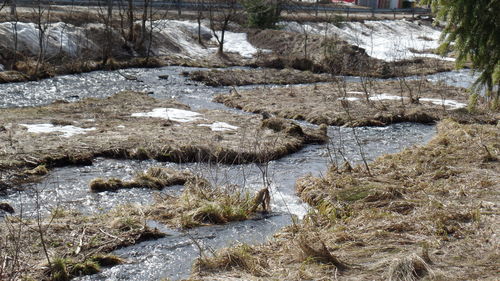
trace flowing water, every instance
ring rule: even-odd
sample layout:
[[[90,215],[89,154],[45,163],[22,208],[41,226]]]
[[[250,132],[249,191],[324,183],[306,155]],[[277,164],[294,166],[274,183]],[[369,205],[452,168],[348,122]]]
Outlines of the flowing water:
[[[308,173],[320,175],[334,158],[330,151],[341,149],[350,161],[359,163],[361,154],[351,128],[329,127],[331,142],[327,145],[310,145],[298,152],[270,163],[267,169],[272,185],[273,211],[270,215],[252,220],[216,226],[200,227],[189,231],[189,235],[181,231],[167,228],[152,221],[147,223],[168,233],[167,237],[158,240],[144,242],[114,252],[127,259],[128,263],[107,269],[98,274],[80,279],[84,280],[157,280],[161,278],[180,279],[188,276],[194,260],[200,253],[193,239],[206,248],[215,249],[238,242],[261,243],[282,227],[290,224],[292,216],[302,217],[309,208],[295,196],[294,185],[297,178]],[[121,190],[117,192],[90,193],[88,183],[96,177],[130,179],[136,173],[152,166],[164,166],[179,169],[187,169],[201,175],[216,184],[238,184],[251,191],[262,188],[262,168],[254,164],[238,165],[213,165],[202,163],[192,163],[182,164],[147,161],[96,159],[92,166],[55,168],[41,183],[26,186],[23,191],[14,192],[0,198],[28,216],[35,211],[34,196],[38,195],[46,213],[55,207],[72,208],[88,214],[104,211],[123,203],[150,204],[154,199],[155,191],[144,189]],[[75,75],[67,75],[36,82],[0,84],[0,107],[38,106],[57,100],[75,101],[87,97],[106,97],[122,90],[134,90],[150,92],[156,98],[174,98],[196,109],[222,109],[241,114],[245,113],[211,102],[214,93],[229,92],[227,87],[209,87],[186,79],[182,72],[198,70],[194,68],[176,67],[165,67],[156,69],[131,69],[107,72],[101,71]],[[403,123],[384,127],[364,127],[355,129],[366,159],[370,161],[382,154],[393,153],[415,144],[423,144],[434,135],[436,127],[418,124]],[[167,187],[159,193],[178,194],[182,191],[182,186]],[[135,76],[137,80],[127,80],[123,76]],[[160,75],[168,75],[168,79],[159,79]],[[454,79],[455,75],[449,74],[450,79]]]

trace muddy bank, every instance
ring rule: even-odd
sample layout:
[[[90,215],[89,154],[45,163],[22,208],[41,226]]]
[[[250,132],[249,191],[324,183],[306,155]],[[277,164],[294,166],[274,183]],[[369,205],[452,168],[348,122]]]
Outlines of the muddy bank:
[[[0,119],[4,121],[0,131],[0,146],[2,150],[0,165],[3,172],[1,181],[12,182],[12,178],[29,180],[40,175],[31,169],[41,165],[48,168],[70,165],[89,165],[94,157],[105,157],[121,159],[156,159],[161,161],[182,162],[210,162],[234,164],[253,162],[264,162],[279,158],[299,150],[306,144],[326,141],[326,132],[306,129],[287,121],[280,121],[283,125],[279,130],[267,128],[259,116],[242,116],[218,110],[192,112],[188,107],[173,100],[157,100],[145,93],[131,92],[122,92],[105,99],[88,98],[75,103],[57,102],[47,106],[5,109],[0,110]]]
[[[411,81],[405,79],[397,81],[381,81],[365,80],[361,82],[346,82],[340,80],[336,83],[278,88],[260,88],[249,90],[243,90],[215,97],[215,101],[222,103],[227,106],[255,113],[266,113],[289,119],[304,120],[316,124],[323,124],[343,126],[381,126],[393,123],[406,122],[431,123],[444,118],[452,118],[463,123],[477,122],[497,124],[498,114],[492,113],[484,113],[480,110],[473,114],[469,114],[465,108],[468,100],[468,94],[465,89],[439,84],[434,84],[425,80]]]
[[[283,85],[290,84],[311,83],[322,82],[330,82],[336,79],[332,76],[327,74],[316,74],[309,71],[301,71],[290,69],[284,69],[280,70],[264,68],[265,69],[256,69],[246,70],[238,69],[218,70],[194,71],[189,73],[189,78],[195,81],[200,81],[209,86],[236,86],[260,84],[279,84]]]
[[[499,131],[497,126],[485,125],[463,125],[450,121],[440,122],[438,135],[427,145],[409,149],[397,154],[384,156],[369,165],[369,172],[363,165],[351,168],[331,167],[323,177],[306,176],[298,181],[296,187],[300,197],[315,208],[301,224],[289,227],[277,234],[270,243],[260,246],[247,246],[232,248],[219,252],[215,258],[203,259],[198,262],[198,269],[193,278],[216,280],[253,280],[261,278],[283,280],[320,279],[334,274],[345,280],[385,280],[389,279],[400,280],[422,278],[465,280],[494,279],[497,274],[496,258],[499,254],[496,246],[500,220],[498,212],[500,172],[499,159]]]

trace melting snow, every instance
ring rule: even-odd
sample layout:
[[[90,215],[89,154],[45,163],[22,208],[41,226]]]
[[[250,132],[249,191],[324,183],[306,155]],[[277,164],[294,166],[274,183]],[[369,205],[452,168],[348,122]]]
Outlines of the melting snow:
[[[364,92],[354,91],[349,91],[345,93],[350,94],[354,94],[359,95],[366,94]]]
[[[212,124],[200,124],[197,126],[204,127],[210,127],[212,131],[224,131],[237,130],[239,127],[231,125],[227,123],[223,122],[216,122]]]
[[[203,57],[213,52],[200,45],[195,39],[198,33],[198,24],[193,22],[172,20],[160,20],[153,22],[153,30],[163,37],[170,39],[168,41],[174,44],[178,47],[181,48],[184,53],[192,57]],[[160,44],[156,49],[157,53],[163,55],[172,53],[172,50],[168,48],[168,44]],[[211,30],[201,24],[201,36],[211,38]],[[167,45],[167,47],[162,46]]]
[[[401,96],[390,95],[388,94],[383,93],[381,94],[380,94],[372,96],[369,97],[370,100],[401,100]]]
[[[450,100],[434,98],[419,98],[419,101],[424,102],[430,102],[437,105],[442,105],[450,107],[453,109],[463,108],[466,107],[466,104],[454,100]],[[383,93],[383,94],[374,95],[370,95],[369,99],[372,100],[401,100],[401,96],[390,95],[388,94]],[[357,101],[361,100],[361,98],[355,97],[342,97],[337,100]],[[349,92],[347,93],[354,94],[364,94],[361,92]],[[408,99],[405,97],[403,97],[403,99]]]
[[[257,53],[258,50],[252,45],[248,42],[246,33],[237,33],[226,31],[224,39],[224,51],[227,52],[239,53],[242,57],[246,58],[250,58]],[[221,33],[217,32],[217,33],[220,38]],[[211,39],[216,42],[215,38]]]
[[[203,118],[201,114],[196,112],[184,110],[173,108],[154,108],[151,112],[143,113],[134,113],[130,116],[137,117],[148,117],[161,118],[178,122],[189,122],[198,120]]]
[[[296,22],[290,22],[284,23],[287,30],[294,32],[315,34],[320,35],[337,36],[349,42],[349,43],[365,49],[366,53],[373,57],[387,61],[394,61],[419,57],[427,57],[438,58],[446,60],[455,60],[451,58],[446,58],[433,54],[431,50],[436,49],[439,45],[438,41],[442,31],[435,28],[417,23],[404,20],[386,20],[383,21],[347,22],[338,27],[332,24],[324,23],[316,23],[300,24]]]
[[[63,133],[62,137],[66,137],[68,138],[74,135],[80,134],[84,134],[89,131],[93,131],[97,129],[93,127],[91,128],[84,128],[76,127],[71,125],[63,126],[55,126],[51,124],[19,124],[22,126],[26,127],[28,130],[28,132],[35,133],[46,133],[59,132]]]
[[[464,103],[458,102],[458,101],[432,98],[421,98],[418,100],[423,101],[425,101],[430,102],[437,105],[441,105],[448,106],[454,109],[462,108],[466,107],[466,104]]]
[[[60,22],[48,24],[42,43],[46,54],[53,55],[61,53],[65,53],[71,56],[76,56],[84,48],[97,49],[96,45],[85,37],[83,28]],[[19,51],[28,51],[36,55],[39,51],[39,39],[40,33],[35,23],[13,22],[0,23],[0,45],[6,48],[14,49],[15,39],[13,35],[17,32],[17,43]]]
[[[356,101],[360,100],[360,98],[354,97],[341,97],[343,98],[338,98],[338,100],[343,100],[352,101]]]
[[[152,27],[154,38],[152,50],[155,55],[169,55],[176,54],[181,56],[194,57],[203,57],[215,52],[217,48],[207,48],[198,43],[198,26],[197,22],[172,20],[159,20],[147,25]],[[61,22],[57,22],[48,25],[43,38],[43,48],[47,55],[53,55],[64,54],[75,57],[81,55],[83,50],[99,50],[101,42],[94,41],[87,35],[95,30],[102,30],[105,26],[101,24],[89,24],[79,27]],[[4,22],[0,24],[0,46],[9,49],[14,49],[15,39],[17,39],[18,50],[30,53],[36,55],[39,51],[39,39],[40,33],[37,25],[33,23],[13,22]],[[237,33],[226,31],[224,47],[225,51],[238,53],[244,57],[251,57],[257,53],[257,49],[248,42],[246,33]],[[200,28],[201,34],[204,40],[210,40],[215,41],[212,31],[206,25],[202,24]],[[119,36],[116,30],[114,36]],[[17,32],[17,38],[14,36]]]

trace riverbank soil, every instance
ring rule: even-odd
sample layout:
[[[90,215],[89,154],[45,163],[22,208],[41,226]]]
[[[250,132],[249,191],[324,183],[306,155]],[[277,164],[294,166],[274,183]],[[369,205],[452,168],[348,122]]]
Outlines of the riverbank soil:
[[[500,220],[499,214],[500,192],[500,131],[498,125],[462,125],[450,120],[439,122],[437,136],[426,145],[407,149],[400,153],[382,156],[368,166],[344,167],[332,167],[321,177],[305,176],[297,181],[296,188],[298,195],[313,208],[303,222],[286,228],[266,244],[259,246],[240,246],[221,251],[213,258],[198,260],[192,280],[319,280],[323,279],[360,280],[495,280],[498,275]]]
[[[499,117],[497,113],[478,110],[474,113],[470,113],[465,109],[469,95],[465,89],[439,84],[434,84],[425,80],[412,81],[405,79],[394,81],[376,81],[369,79],[365,79],[361,82],[347,82],[340,80],[334,83],[288,87],[262,87],[249,90],[233,91],[229,94],[223,94],[216,96],[214,100],[227,106],[255,113],[266,113],[280,117],[298,120],[303,120],[316,124],[321,124],[345,126],[382,126],[393,123],[404,122],[432,123],[443,118],[452,118],[463,123],[496,123]]]
[[[42,165],[47,168],[70,165],[90,165],[94,157],[105,157],[121,159],[156,159],[160,161],[185,162],[212,162],[232,164],[255,162],[264,162],[279,158],[299,150],[306,144],[326,141],[326,132],[312,129],[303,128],[289,121],[279,120],[280,127],[268,127],[261,116],[244,116],[217,110],[189,111],[188,107],[173,100],[157,100],[145,93],[133,92],[122,92],[105,99],[89,98],[75,103],[59,102],[40,107],[12,108],[0,110],[0,119],[3,123],[0,128],[0,166],[3,185],[25,180],[30,181],[41,174],[31,169]]]

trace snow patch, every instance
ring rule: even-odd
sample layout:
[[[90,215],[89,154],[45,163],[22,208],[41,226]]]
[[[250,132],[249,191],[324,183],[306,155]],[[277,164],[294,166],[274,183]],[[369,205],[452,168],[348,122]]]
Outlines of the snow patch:
[[[163,37],[162,41],[167,41],[174,44],[181,49],[184,54],[191,57],[202,57],[211,54],[213,51],[202,46],[196,40],[198,32],[198,24],[193,22],[172,20],[159,20],[153,22],[153,32],[157,35]],[[168,44],[161,44],[155,48],[157,54],[162,55],[172,54],[174,51],[170,48],[168,48]],[[212,38],[211,30],[203,25],[201,25],[201,35],[205,38]]]
[[[237,130],[239,127],[231,125],[227,123],[223,122],[215,122],[211,124],[200,124],[197,126],[204,127],[210,127],[212,131],[226,131]]]
[[[450,107],[453,109],[457,109],[466,107],[467,105],[464,103],[452,100],[446,100],[434,98],[420,98],[419,101],[431,102],[432,103],[438,105],[442,105]]]
[[[237,33],[226,31],[224,37],[224,52],[231,52],[240,54],[243,58],[250,58],[258,52],[258,49],[256,48],[248,42],[247,35],[246,33]],[[218,31],[217,34],[220,39],[221,33]],[[211,39],[216,42],[215,38]]]
[[[420,57],[438,58],[445,60],[454,61],[454,58],[445,58],[432,53],[431,50],[436,49],[439,45],[439,39],[442,32],[435,28],[414,22],[403,20],[386,20],[384,21],[346,22],[339,27],[332,24],[324,23],[314,23],[300,24],[296,22],[284,22],[285,30],[301,33],[305,33],[338,37],[352,44],[364,49],[369,56],[387,61],[395,61]]]
[[[196,112],[184,110],[173,108],[154,108],[151,112],[141,113],[134,113],[130,116],[135,117],[149,117],[160,118],[174,121],[179,122],[190,122],[198,120],[203,119],[201,114]]]
[[[352,94],[361,95],[365,94],[365,92],[353,91],[349,91],[345,93],[348,94]]]
[[[380,94],[372,96],[369,97],[370,100],[401,100],[402,97],[400,96],[391,95],[383,93],[381,94]]]
[[[40,134],[38,133],[46,133],[59,132],[63,133],[62,137],[64,137],[68,138],[74,135],[80,134],[84,134],[89,131],[93,131],[97,129],[94,127],[90,128],[86,128],[76,127],[71,125],[61,126],[55,126],[51,124],[19,124],[22,126],[26,127],[28,130],[28,132]]]
[[[82,49],[89,49],[98,50],[97,46],[92,42],[86,38],[84,28],[78,27],[61,22],[57,22],[48,25],[42,38],[42,46],[46,55],[55,55],[63,53],[72,56],[76,56],[80,54]],[[17,46],[19,51],[24,51],[33,54],[38,54],[40,47],[39,43],[40,33],[36,23],[12,22],[4,22],[0,24],[0,45],[11,50],[15,49],[15,35],[17,31]]]
[[[190,21],[170,20],[160,20],[147,23],[147,28],[153,31],[154,39],[152,49],[153,55],[176,55],[193,58],[205,57],[216,52],[217,48],[208,48],[200,44],[197,39],[198,35],[198,23]],[[87,51],[98,51],[103,43],[92,40],[92,36],[87,36],[99,30],[103,32],[104,24],[89,24],[79,27],[61,22],[48,24],[42,39],[42,46],[45,54],[50,56],[65,55],[76,57],[80,56]],[[39,43],[40,31],[35,23],[13,22],[2,22],[0,26],[0,46],[14,51],[16,37],[18,51],[37,55],[40,49]],[[248,42],[246,33],[237,33],[226,31],[224,47],[225,51],[238,53],[242,56],[248,58],[257,53],[257,49]],[[215,42],[211,29],[207,27],[206,23],[202,23],[200,27],[200,33],[203,40],[211,40]],[[120,38],[119,31],[113,30],[113,37]]]
[[[463,108],[467,106],[465,103],[462,103],[454,100],[450,100],[434,98],[419,98],[419,101],[424,102],[429,102],[436,105],[442,105],[447,106],[453,109]],[[388,94],[382,93],[384,94],[372,95],[369,98],[369,100],[401,100],[402,98],[401,96],[390,95]],[[342,97],[337,100],[357,101],[361,100],[361,98],[355,97]],[[361,95],[361,92],[347,92],[353,94],[360,93]],[[404,96],[403,99],[408,99]]]
[[[338,98],[338,100],[351,101],[356,101],[360,100],[360,98],[354,97],[340,97],[342,98]]]

